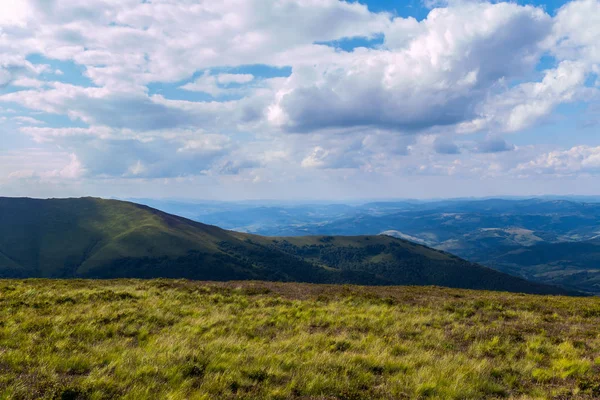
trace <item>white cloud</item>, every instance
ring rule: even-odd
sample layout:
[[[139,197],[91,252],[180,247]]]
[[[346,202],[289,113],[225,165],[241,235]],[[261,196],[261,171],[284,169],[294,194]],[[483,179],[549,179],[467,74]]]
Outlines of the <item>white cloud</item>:
[[[27,60],[24,55],[11,52],[10,49],[6,49],[2,44],[2,40],[4,36],[0,24],[0,88],[15,83],[20,86],[32,86],[37,87],[36,80],[30,77],[38,75],[46,70],[46,65],[35,65],[28,61]]]
[[[548,42],[549,49],[561,59],[583,62],[598,73],[598,65],[600,62],[600,1],[596,0],[579,0],[569,2],[562,7],[557,14],[553,35]]]
[[[82,177],[86,172],[84,167],[76,155],[62,152],[50,152],[40,149],[32,148],[17,151],[3,152],[0,153],[0,182],[4,180],[34,180],[39,181],[74,180]]]
[[[142,164],[141,160],[138,160],[135,164],[130,167],[128,171],[130,175],[137,176],[141,175],[142,174],[146,171],[146,167]]]
[[[22,133],[32,137],[37,143],[59,147],[75,154],[85,167],[87,177],[104,177],[171,178],[206,174],[209,169],[218,170],[227,159],[234,160],[239,158],[242,163],[245,155],[241,153],[233,154],[240,148],[240,144],[231,140],[227,135],[209,134],[199,130],[173,129],[138,132],[101,126],[89,128],[58,128],[29,126],[20,128]]]
[[[43,176],[53,177],[57,177],[69,179],[75,179],[81,177],[85,173],[85,169],[75,154],[70,154],[70,160],[68,164],[62,168],[58,170],[51,171]]]
[[[136,0],[91,2],[83,3],[76,0],[58,0],[52,1],[22,0],[23,5],[17,6],[0,20],[0,25],[8,30],[0,40],[0,48],[4,44],[18,54],[24,52],[39,52],[53,58],[72,59],[88,68],[87,73],[96,84],[113,88],[132,88],[153,81],[175,81],[187,78],[196,71],[222,65],[269,64],[275,54],[296,46],[309,45],[316,41],[326,41],[349,36],[371,35],[382,31],[389,22],[388,15],[370,13],[365,5],[334,0],[313,1],[291,0],[276,2],[265,2],[261,0],[229,0],[220,2],[178,1],[140,2]],[[19,46],[10,43],[19,38]]]
[[[539,156],[532,161],[520,164],[515,168],[516,172],[526,175],[533,174],[569,175],[581,172],[593,173],[597,174],[600,173],[600,147],[584,146],[576,146],[567,150],[559,150],[546,153]]]
[[[210,134],[204,134],[199,137],[189,140],[185,141],[184,145],[177,150],[179,152],[205,153],[209,153],[218,152],[222,151],[230,145],[230,139],[226,136],[222,135]]]
[[[262,104],[254,104],[236,117],[259,119],[265,114],[273,125],[296,131],[310,131],[331,127],[375,126],[402,131],[415,131],[437,126],[453,126],[467,133],[493,126],[493,121],[507,119],[505,130],[517,130],[529,125],[548,113],[558,103],[570,100],[586,74],[585,70],[571,72],[570,88],[560,88],[547,82],[552,80],[550,72],[541,84],[550,88],[545,91],[534,84],[524,84],[487,104],[487,97],[498,91],[498,85],[512,78],[521,78],[532,69],[551,37],[563,37],[574,29],[568,15],[589,11],[597,2],[582,2],[575,11],[560,10],[555,29],[551,17],[538,8],[507,3],[455,2],[448,7],[434,9],[424,21],[371,13],[363,5],[330,0],[319,2],[293,0],[268,5],[247,1],[232,0],[219,4],[167,2],[140,4],[134,1],[82,4],[67,0],[58,0],[50,4],[31,2],[29,7],[36,12],[18,14],[34,33],[43,25],[45,34],[30,44],[30,50],[71,59],[87,67],[86,74],[99,88],[75,88],[56,83],[50,90],[4,95],[4,101],[13,101],[46,112],[64,113],[87,123],[142,130],[204,124],[209,116],[196,118],[176,110],[185,103],[146,97],[144,85],[151,81],[172,81],[188,77],[200,68],[206,72],[195,80],[181,87],[186,90],[205,92],[216,97],[223,95],[231,84],[247,84],[255,80],[251,74],[210,74],[209,67],[250,63],[292,64],[293,75],[274,90],[268,110],[261,109]],[[377,50],[358,49],[350,54],[311,43],[358,35],[372,35],[384,33],[384,46]],[[534,101],[514,105],[510,111],[502,108],[510,99],[524,94]],[[311,15],[311,24],[294,24],[303,15]],[[252,91],[236,92],[249,97],[248,105],[254,101]],[[216,105],[206,107],[206,113],[215,112]],[[577,44],[585,40],[572,34]],[[200,105],[185,107],[199,111]]]
[[[425,21],[396,18],[385,34],[384,49],[358,49],[351,53],[339,53],[328,62],[296,68],[276,97],[276,102],[271,107],[271,120],[292,131],[309,131],[330,127],[375,126],[404,131],[420,130],[435,126],[453,125],[479,118],[478,105],[497,88],[499,82],[523,76],[534,67],[542,51],[542,42],[548,35],[552,27],[552,19],[540,9],[508,3],[467,3],[451,8],[433,10]]]
[[[579,62],[563,61],[555,68],[546,70],[543,79],[539,82],[528,82],[520,84],[503,93],[489,99],[485,106],[485,112],[486,118],[471,123],[478,124],[479,129],[486,127],[508,132],[517,132],[529,127],[542,118],[550,114],[557,105],[584,99],[592,95],[591,91],[584,86],[587,75],[585,65]]]
[[[552,33],[545,38],[543,45],[548,52],[556,57],[558,65],[545,71],[542,81],[536,82],[525,82],[495,96],[486,104],[482,113],[484,118],[470,122],[477,125],[476,130],[489,128],[512,132],[517,132],[532,126],[541,119],[551,114],[558,105],[578,101],[589,101],[598,97],[597,89],[585,86],[587,80],[600,72],[600,0],[578,0],[569,2],[559,10],[553,22]]]
[[[124,92],[115,92],[105,88],[87,88],[61,83],[53,83],[50,90],[24,90],[0,96],[0,102],[13,102],[32,109],[49,113],[67,115],[72,119],[81,121],[94,126],[100,125],[120,129],[129,129],[141,131],[148,131],[181,127],[218,125],[221,129],[226,128],[228,124],[235,124],[240,122],[249,108],[234,102],[196,102],[168,100],[158,95],[149,97],[144,94]]]
[[[113,129],[101,126],[97,126],[90,128],[61,128],[39,127],[24,127],[20,129],[21,132],[32,137],[38,143],[58,140],[62,138],[77,137],[77,138],[89,136],[90,137],[97,137],[103,139],[113,138],[119,134],[113,130]]]
[[[31,12],[28,2],[24,1],[14,1],[3,4],[2,11],[0,14],[0,26],[9,26],[7,27],[16,26],[23,26],[28,16]]]
[[[218,97],[226,94],[230,95],[243,96],[250,95],[255,87],[242,86],[251,83],[254,79],[254,75],[250,74],[231,74],[227,73],[214,75],[208,70],[193,81],[181,86],[181,89],[189,91],[202,92],[209,94],[214,97]]]
[[[190,91],[202,92],[207,93],[215,97],[223,93],[225,90],[219,87],[217,77],[210,74],[210,71],[205,71],[203,75],[195,79],[194,81],[181,86],[182,89]]]
[[[43,81],[33,78],[22,77],[15,80],[12,83],[13,86],[21,87],[25,87],[38,88],[42,87],[46,84]]]
[[[221,84],[227,85],[233,83],[238,84],[242,84],[251,82],[255,77],[251,74],[233,74],[225,73],[217,75],[217,81]]]
[[[3,8],[0,18],[0,87],[9,87],[0,96],[0,104],[19,110],[3,118],[0,133],[3,143],[26,142],[49,151],[43,168],[34,161],[11,170],[12,178],[84,180],[89,179],[190,179],[221,176],[227,181],[267,183],[362,178],[370,182],[376,176],[495,176],[546,171],[561,173],[589,173],[598,160],[585,145],[568,151],[542,150],[508,144],[498,133],[526,131],[553,114],[559,105],[571,102],[599,103],[592,75],[600,72],[600,0],[569,1],[553,18],[541,9],[507,2],[462,1],[428,1],[435,8],[424,21],[371,12],[361,3],[332,0],[227,0],[215,2],[163,0],[143,3],[138,0],[105,0],[87,3],[77,0],[21,0]],[[355,36],[384,38],[380,46],[345,51],[314,42],[327,42]],[[175,100],[168,90],[154,95],[149,83],[173,85],[172,89],[210,94],[211,101]],[[252,70],[251,64],[291,68],[290,77],[269,78],[257,73],[234,73]],[[535,70],[542,54],[555,57],[554,66],[542,72]],[[45,127],[23,108],[51,114]],[[34,64],[29,57],[36,53],[52,60]],[[90,80],[93,85],[77,86],[78,79]],[[467,136],[482,131],[488,139]],[[7,167],[0,167],[0,176],[8,177]],[[75,68],[63,66],[55,60],[74,64]],[[83,77],[73,75],[81,68]]]
[[[44,122],[32,117],[24,116],[16,116],[11,119],[15,121],[19,124],[32,125],[42,125],[45,123]]]
[[[516,93],[521,103],[510,112],[506,125],[508,131],[517,131],[529,126],[536,120],[545,115],[549,114],[553,107],[559,104],[576,100],[577,95],[582,92],[582,87],[585,82],[586,74],[582,64],[575,62],[564,61],[555,69],[547,71],[543,80],[539,83],[532,83],[522,84],[517,88]]]
[[[327,158],[330,156],[330,152],[326,150],[319,146],[316,146],[311,152],[311,153],[304,158],[301,163],[302,167],[309,168],[321,168],[327,165],[326,162]]]

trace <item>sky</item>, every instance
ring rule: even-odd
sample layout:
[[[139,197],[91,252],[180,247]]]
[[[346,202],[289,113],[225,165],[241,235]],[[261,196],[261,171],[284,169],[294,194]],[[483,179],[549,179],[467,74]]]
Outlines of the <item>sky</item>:
[[[556,194],[598,195],[600,184],[600,0],[491,2],[471,0],[374,0],[354,2],[326,0],[4,0],[0,6],[0,196],[62,197],[85,196],[206,199],[212,200],[410,198]]]

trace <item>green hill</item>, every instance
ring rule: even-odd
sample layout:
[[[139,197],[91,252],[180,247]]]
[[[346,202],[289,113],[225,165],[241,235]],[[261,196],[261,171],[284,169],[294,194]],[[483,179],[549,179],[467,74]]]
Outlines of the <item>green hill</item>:
[[[43,200],[20,198],[0,198],[0,277],[89,278],[183,278],[203,280],[254,280],[381,285],[436,285],[461,288],[482,289],[545,294],[566,294],[573,293],[556,287],[533,283],[471,263],[449,254],[403,240],[386,236],[367,236],[345,237],[320,236],[285,238],[264,237],[228,231],[172,215],[144,206],[127,202],[92,198]]]

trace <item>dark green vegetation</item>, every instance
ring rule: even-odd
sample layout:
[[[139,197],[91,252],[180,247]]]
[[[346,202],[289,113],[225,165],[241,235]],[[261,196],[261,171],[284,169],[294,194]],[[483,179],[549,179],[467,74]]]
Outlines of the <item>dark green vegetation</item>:
[[[530,246],[501,246],[490,251],[485,257],[478,257],[488,265],[502,271],[516,275],[520,275],[528,279],[582,290],[600,295],[600,239],[588,240],[590,241],[550,243],[542,243]]]
[[[282,204],[259,207],[255,204],[231,203],[207,203],[193,204],[166,202],[153,202],[157,207],[198,220],[216,224],[226,228],[268,235],[289,236],[314,234],[339,235],[376,234],[384,233],[406,239],[455,254],[465,259],[505,272],[539,282],[600,294],[600,255],[598,238],[600,234],[600,198],[584,198],[560,199],[543,198],[527,199],[448,200],[432,202],[406,201],[370,203],[359,205],[289,205]]]
[[[247,282],[212,283],[160,280],[26,280],[4,280],[0,284],[0,398],[23,399],[165,399],[392,399],[415,398],[459,399],[505,398],[526,399],[600,399],[600,298],[519,295],[507,293],[419,287],[369,287]]]
[[[255,280],[382,285],[406,284],[413,285],[438,285],[451,287],[549,294],[565,294],[570,292],[555,287],[532,283],[468,262],[449,254],[407,241],[386,236],[333,237],[325,236],[282,238],[270,238],[234,232],[195,222],[134,203],[90,198],[78,199],[45,200],[0,198],[0,276],[14,278],[37,277],[66,278],[80,277],[93,278],[184,278],[204,280]]]

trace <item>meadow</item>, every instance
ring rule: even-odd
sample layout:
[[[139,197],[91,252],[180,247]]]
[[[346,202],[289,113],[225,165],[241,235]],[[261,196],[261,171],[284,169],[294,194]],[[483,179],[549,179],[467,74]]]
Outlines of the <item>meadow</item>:
[[[421,398],[452,399],[509,398],[518,399],[600,399],[600,298],[543,296],[425,287],[369,287],[256,282],[232,282],[224,283],[172,280],[0,280],[0,399],[25,399],[405,399]]]

